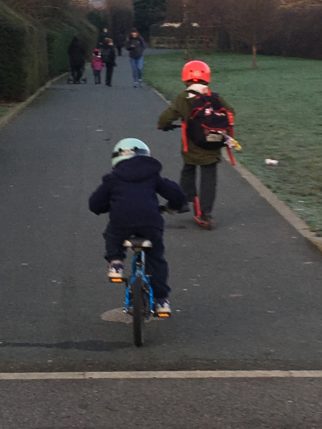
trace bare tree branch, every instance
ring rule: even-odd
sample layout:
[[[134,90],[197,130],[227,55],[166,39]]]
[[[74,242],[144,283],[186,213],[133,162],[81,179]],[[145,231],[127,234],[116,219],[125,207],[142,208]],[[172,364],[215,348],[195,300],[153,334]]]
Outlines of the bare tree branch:
[[[244,43],[251,47],[253,56],[252,67],[257,68],[257,51],[261,44],[270,37],[273,32],[275,32],[278,24],[278,15],[280,0],[226,0],[228,7],[226,11],[226,27],[230,34],[234,39]]]

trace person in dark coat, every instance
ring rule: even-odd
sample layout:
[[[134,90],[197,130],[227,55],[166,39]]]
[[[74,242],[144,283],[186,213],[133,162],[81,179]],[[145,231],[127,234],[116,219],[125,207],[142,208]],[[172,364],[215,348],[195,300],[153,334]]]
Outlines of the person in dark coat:
[[[105,82],[106,86],[112,86],[112,78],[115,65],[116,67],[115,59],[116,55],[114,46],[113,41],[111,38],[106,38],[102,46],[101,51],[102,60],[104,61],[106,69]]]
[[[115,39],[115,44],[117,51],[118,56],[122,56],[122,48],[124,47],[125,41],[126,38],[124,33],[120,32],[121,33],[118,33]]]
[[[68,52],[70,67],[71,74],[73,79],[73,83],[78,84],[82,76],[85,65],[86,52],[84,47],[81,41],[75,36],[72,40],[68,48]]]
[[[112,158],[113,169],[111,173],[104,176],[101,184],[91,196],[89,200],[89,209],[97,215],[109,212],[109,223],[104,234],[106,242],[106,259],[109,264],[108,276],[112,278],[123,278],[123,261],[125,257],[123,242],[133,235],[152,241],[152,248],[147,251],[146,258],[147,272],[152,275],[151,281],[156,301],[156,312],[164,312],[171,313],[168,297],[170,289],[167,283],[168,273],[168,266],[164,256],[163,232],[164,222],[160,212],[157,194],[167,200],[169,208],[175,210],[180,210],[182,206],[186,204],[186,198],[180,187],[174,182],[160,176],[162,167],[159,161],[151,157],[149,148],[143,141],[133,138],[126,138],[118,142],[114,148]]]
[[[126,48],[129,52],[130,62],[132,70],[133,81],[133,85],[135,88],[142,85],[143,70],[144,64],[144,58],[143,53],[146,48],[146,44],[143,38],[135,28],[133,28],[126,42]]]
[[[97,42],[97,48],[101,49],[104,43],[104,40],[109,37],[110,37],[108,28],[106,27],[104,28],[103,28],[98,37]]]

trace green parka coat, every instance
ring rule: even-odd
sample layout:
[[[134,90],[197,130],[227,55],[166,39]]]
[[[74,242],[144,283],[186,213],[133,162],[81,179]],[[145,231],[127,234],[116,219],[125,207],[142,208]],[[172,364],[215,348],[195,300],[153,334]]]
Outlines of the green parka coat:
[[[200,84],[193,84],[179,94],[166,110],[162,112],[159,118],[158,125],[158,129],[164,129],[170,126],[175,121],[179,119],[186,123],[187,122],[192,110],[192,100],[193,98],[188,91],[192,89],[198,92],[197,88],[202,86],[202,92],[208,91],[208,87]],[[221,158],[221,150],[207,150],[195,145],[189,138],[188,143],[188,150],[184,150],[184,145],[182,145],[182,154],[184,163],[194,165],[206,165],[219,162]],[[229,110],[234,112],[231,106],[221,97],[219,97],[220,102]]]

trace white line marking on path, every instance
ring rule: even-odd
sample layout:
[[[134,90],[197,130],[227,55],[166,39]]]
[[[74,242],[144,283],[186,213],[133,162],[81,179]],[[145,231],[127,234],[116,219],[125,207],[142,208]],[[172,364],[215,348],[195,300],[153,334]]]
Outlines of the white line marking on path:
[[[108,379],[120,379],[124,380],[141,379],[225,379],[246,378],[251,379],[266,378],[322,378],[322,371],[318,370],[291,370],[287,371],[279,370],[273,370],[269,371],[261,370],[248,371],[236,370],[234,371],[132,371],[110,372],[59,372],[39,373],[35,372],[25,373],[0,373],[0,381],[7,380],[75,380]]]

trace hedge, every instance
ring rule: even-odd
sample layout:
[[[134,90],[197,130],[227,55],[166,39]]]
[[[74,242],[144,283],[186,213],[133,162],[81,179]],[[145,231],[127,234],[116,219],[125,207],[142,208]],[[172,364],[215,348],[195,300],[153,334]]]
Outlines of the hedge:
[[[66,22],[48,22],[45,30],[39,22],[35,23],[29,18],[19,15],[8,7],[0,0],[0,50],[1,54],[0,71],[0,100],[12,100],[19,101],[23,100],[45,83],[48,79],[68,70],[68,62],[67,49],[72,38],[76,35],[82,40],[88,52],[95,46],[98,30],[82,17],[65,14],[64,18]]]
[[[23,100],[44,82],[47,76],[47,57],[46,44],[44,38],[44,32],[35,27],[34,25],[16,14],[0,2],[0,50],[2,59],[0,63],[0,99],[8,99]]]

